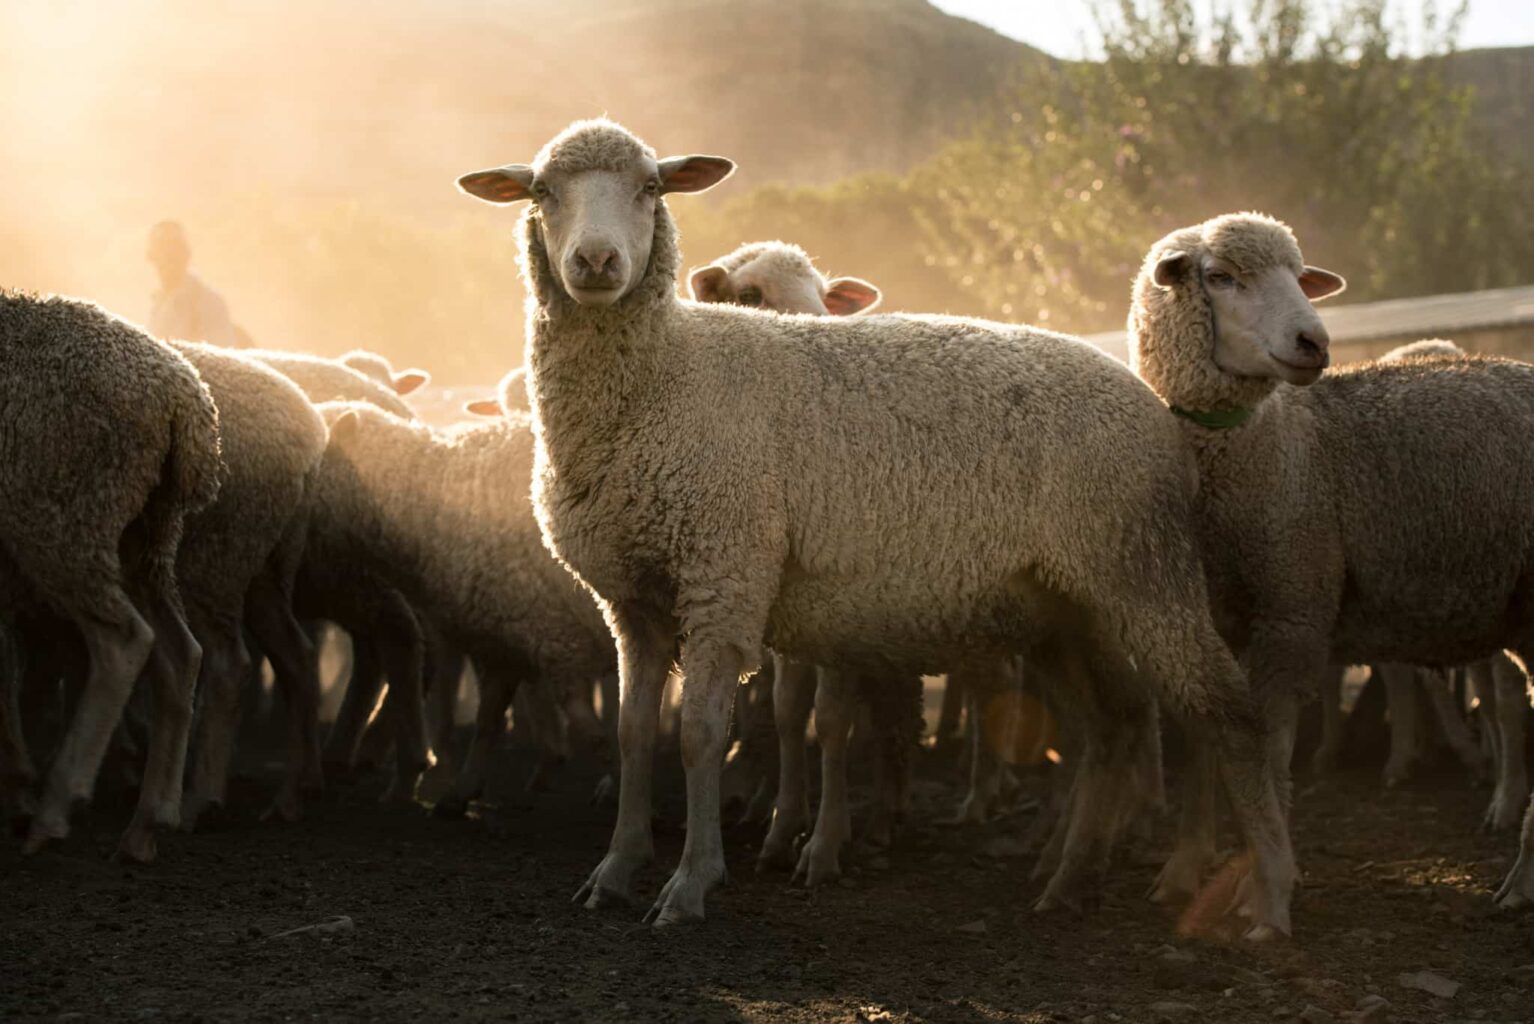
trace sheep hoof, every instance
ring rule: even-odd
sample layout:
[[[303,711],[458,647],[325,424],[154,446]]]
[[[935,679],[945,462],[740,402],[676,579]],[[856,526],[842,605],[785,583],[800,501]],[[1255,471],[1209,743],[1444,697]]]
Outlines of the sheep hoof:
[[[813,888],[837,880],[841,875],[839,860],[841,843],[836,840],[812,835],[801,851],[791,884],[802,883],[807,888]]]
[[[612,774],[608,773],[598,780],[592,794],[591,801],[592,806],[609,806],[616,801],[617,793],[617,782]]]
[[[44,813],[33,819],[26,839],[23,844],[22,851],[24,855],[30,856],[39,852],[51,841],[56,839],[61,840],[68,836],[69,830],[67,819],[51,819]]]
[[[1252,944],[1276,942],[1286,937],[1285,933],[1273,925],[1265,923],[1261,923],[1252,926],[1243,935],[1243,940]]]
[[[114,855],[115,860],[126,863],[149,864],[157,858],[157,839],[153,828],[136,820],[131,823],[119,842]]]
[[[598,865],[586,882],[574,895],[571,902],[583,904],[587,910],[596,910],[616,906],[627,906],[633,903],[632,890],[632,877],[636,869],[647,860],[648,856],[625,856],[610,850]]]
[[[303,815],[302,802],[296,790],[285,787],[261,816],[261,822],[279,822],[292,824],[301,820]]]
[[[700,870],[680,865],[664,886],[656,901],[645,916],[644,923],[660,928],[681,924],[700,922],[705,919],[705,898],[708,891],[726,880],[722,859],[719,865]]]
[[[1044,892],[1035,902],[1032,908],[1035,913],[1050,913],[1064,911],[1079,915],[1083,913],[1083,907],[1079,901],[1071,899],[1056,891],[1051,887]]]
[[[1518,824],[1523,808],[1524,801],[1512,801],[1507,799],[1500,790],[1495,791],[1483,818],[1482,829],[1486,831],[1504,831],[1512,828]]]
[[[1497,907],[1506,910],[1520,910],[1534,904],[1534,853],[1522,849],[1514,866],[1494,897]]]
[[[455,795],[450,795],[444,797],[435,804],[432,811],[433,816],[440,819],[456,820],[466,818],[469,806],[469,799]]]

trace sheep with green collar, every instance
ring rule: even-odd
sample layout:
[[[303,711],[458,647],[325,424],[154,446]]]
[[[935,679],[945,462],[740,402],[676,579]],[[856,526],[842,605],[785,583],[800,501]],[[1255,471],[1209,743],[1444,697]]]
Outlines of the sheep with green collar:
[[[1327,372],[1329,338],[1311,302],[1342,290],[1341,277],[1305,264],[1289,228],[1263,215],[1235,213],[1175,232],[1153,245],[1137,278],[1129,322],[1131,365],[1178,415],[1199,469],[1198,527],[1214,612],[1222,634],[1248,667],[1253,691],[1268,715],[1270,757],[1288,801],[1288,773],[1298,701],[1332,665],[1389,661],[1428,666],[1456,666],[1508,649],[1534,656],[1534,461],[1526,441],[1534,432],[1534,367],[1500,358],[1413,359],[1357,365]],[[1196,890],[1212,849],[1213,823],[1194,813],[1157,887],[1168,900]],[[1534,868],[1517,885],[1534,894]],[[1203,773],[1189,772],[1195,794]],[[1190,794],[1190,806],[1212,806]]]

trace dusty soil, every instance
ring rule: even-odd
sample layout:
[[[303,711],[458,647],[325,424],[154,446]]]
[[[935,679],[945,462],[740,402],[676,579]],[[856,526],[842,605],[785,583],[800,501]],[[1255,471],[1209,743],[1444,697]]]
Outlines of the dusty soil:
[[[586,802],[596,770],[572,765],[545,793],[522,795],[527,755],[507,751],[495,800],[471,820],[437,821],[421,810],[376,805],[377,779],[336,786],[297,825],[260,824],[255,818],[275,766],[262,762],[237,794],[231,821],[214,833],[167,837],[152,868],[124,867],[106,860],[127,813],[96,808],[61,848],[24,861],[11,841],[0,848],[0,1020],[371,1020],[1210,1021],[1346,1020],[1371,993],[1390,1003],[1370,1021],[1534,1020],[1534,917],[1493,914],[1489,894],[1507,868],[1514,840],[1475,833],[1485,797],[1451,772],[1393,792],[1380,789],[1374,769],[1353,769],[1320,785],[1301,779],[1295,831],[1305,881],[1296,901],[1294,942],[1266,949],[1178,936],[1178,916],[1141,899],[1155,869],[1132,860],[1117,868],[1098,908],[1082,917],[1030,913],[1029,860],[984,854],[1028,824],[1027,812],[983,828],[958,829],[917,821],[887,857],[855,860],[844,883],[811,894],[752,871],[759,828],[735,828],[728,836],[732,884],[713,895],[706,924],[658,933],[639,923],[644,908],[591,914],[569,900],[604,849],[613,813]],[[661,763],[658,862],[641,880],[652,897],[681,849],[682,794],[674,754]],[[918,817],[934,815],[958,799],[957,767],[930,756],[920,767]],[[1401,987],[1399,976],[1427,969],[1462,985],[1452,1000]],[[280,936],[342,915],[355,923],[350,932]]]

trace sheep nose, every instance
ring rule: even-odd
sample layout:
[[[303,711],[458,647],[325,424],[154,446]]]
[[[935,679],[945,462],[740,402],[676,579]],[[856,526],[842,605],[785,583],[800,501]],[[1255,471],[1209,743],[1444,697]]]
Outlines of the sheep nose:
[[[1296,337],[1296,348],[1298,352],[1309,360],[1324,366],[1329,359],[1329,335],[1324,327],[1316,327],[1299,331]]]
[[[576,252],[577,259],[583,269],[594,275],[604,274],[615,261],[617,254],[616,249],[609,245],[596,245],[581,248]]]

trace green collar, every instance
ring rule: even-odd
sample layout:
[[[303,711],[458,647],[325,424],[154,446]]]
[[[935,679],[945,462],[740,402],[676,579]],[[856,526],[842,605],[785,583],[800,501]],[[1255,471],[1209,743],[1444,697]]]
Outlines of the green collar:
[[[1228,430],[1240,426],[1248,420],[1255,410],[1251,408],[1239,408],[1224,410],[1204,411],[1190,410],[1172,404],[1170,411],[1203,427],[1213,430]]]

